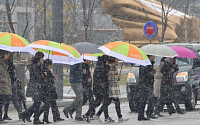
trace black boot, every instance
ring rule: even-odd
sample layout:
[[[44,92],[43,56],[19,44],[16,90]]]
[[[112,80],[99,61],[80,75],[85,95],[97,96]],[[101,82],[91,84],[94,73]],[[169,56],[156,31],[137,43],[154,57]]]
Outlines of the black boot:
[[[39,120],[35,120],[34,119],[33,124],[45,124]]]
[[[4,115],[3,120],[12,120],[8,115]]]
[[[53,121],[56,122],[60,121],[64,121],[64,119],[63,119],[59,117],[60,118],[53,118]]]
[[[47,124],[53,123],[51,122],[47,119],[43,119],[43,125],[46,121]]]

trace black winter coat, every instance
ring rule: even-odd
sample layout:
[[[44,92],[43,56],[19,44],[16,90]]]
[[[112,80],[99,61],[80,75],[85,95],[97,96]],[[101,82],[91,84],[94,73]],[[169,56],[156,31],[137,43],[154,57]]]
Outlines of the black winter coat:
[[[8,59],[7,63],[8,61],[8,69],[11,80],[11,84],[12,84],[17,80],[15,72],[15,68],[13,62],[13,60],[12,59]]]
[[[42,91],[41,86],[42,82],[41,69],[41,63],[37,62],[39,63],[37,63],[33,61],[32,60],[32,64],[31,62],[29,73],[30,71],[30,78],[29,83],[27,89],[26,96],[28,97],[37,98],[41,98],[42,96]]]
[[[92,88],[92,81],[90,82],[88,82],[88,79],[91,78],[92,80],[91,75],[90,68],[88,64],[83,63],[82,67],[83,65],[83,88],[87,88],[85,89],[90,88]],[[86,72],[84,72],[85,69]]]
[[[105,65],[107,64],[103,61],[97,61],[97,63],[94,71],[93,78],[93,92],[95,96],[100,96],[107,95],[108,97],[109,93],[108,77],[109,69],[109,65]]]
[[[175,72],[179,70],[175,67],[178,66],[174,64],[174,65],[167,61],[166,61],[162,68],[161,67],[160,71],[163,75],[161,85],[161,93],[165,92],[170,93],[173,91],[173,87],[174,75]]]
[[[48,100],[57,99],[57,94],[54,79],[55,81],[55,78],[51,71],[52,70],[46,69],[48,68],[43,68],[42,71],[42,84],[43,96],[44,100]],[[45,73],[46,71],[46,75]]]
[[[153,64],[156,62],[152,61],[152,63],[151,61],[152,65],[142,66],[139,67],[139,77],[138,88],[144,89],[147,88],[153,88],[154,80],[154,74],[156,73],[154,69]]]

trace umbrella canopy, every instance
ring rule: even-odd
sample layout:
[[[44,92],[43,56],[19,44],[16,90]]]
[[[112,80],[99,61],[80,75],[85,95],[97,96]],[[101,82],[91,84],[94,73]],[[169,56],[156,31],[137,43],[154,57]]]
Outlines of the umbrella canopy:
[[[150,44],[146,45],[140,48],[146,53],[146,54],[151,55],[163,57],[168,57],[172,58],[177,56],[178,54],[171,48],[165,45],[157,45]]]
[[[29,42],[24,38],[16,34],[12,33],[4,32],[0,32],[0,48],[1,50],[5,50],[11,52],[26,52],[25,48],[28,44],[29,46]]]
[[[179,46],[171,46],[171,48],[179,55],[176,57],[185,58],[196,58],[197,56],[194,51],[191,50],[187,48]]]
[[[26,50],[30,53],[32,54],[32,50],[28,48],[34,48],[47,50],[52,51],[58,52],[64,54],[65,54],[72,57],[73,58],[75,57],[67,50],[65,50],[63,46],[59,43],[47,40],[40,40],[35,42],[34,42],[29,45],[28,45]],[[34,50],[33,52],[35,52]]]
[[[98,48],[98,46],[92,43],[84,42],[79,42],[81,43],[76,43],[71,45],[76,48],[80,54],[84,53],[88,53],[92,54],[97,53],[102,53]]]
[[[83,53],[82,55],[83,59],[94,61],[98,61],[98,57],[104,55],[103,53],[97,53],[93,54]]]
[[[113,42],[106,44],[105,45],[100,47],[99,49],[103,51],[106,55],[112,56],[122,60],[125,62],[131,63],[135,63],[137,64],[146,66],[147,65],[151,65],[151,63],[148,58],[146,54],[145,55],[144,51],[132,44],[120,41],[115,41],[117,42]]]
[[[45,56],[44,57],[45,59],[48,58],[52,60],[54,64],[55,63],[66,64],[72,65],[74,64],[83,62],[83,60],[81,56],[77,50],[73,47],[69,45],[67,45],[63,43],[59,44],[61,43],[56,44],[55,48],[56,46],[57,48],[55,49],[53,49],[54,44],[53,46],[52,44],[56,42],[50,41],[51,45],[48,49],[48,47],[44,47],[44,45],[47,43],[41,43],[42,41],[47,42],[48,42],[48,40],[40,40],[39,45],[42,45],[40,46],[38,46],[30,44],[31,45],[27,46],[27,50],[30,54],[34,55],[37,51],[43,52]],[[61,52],[58,48],[62,48],[63,49]],[[43,49],[42,47],[43,47],[45,48]]]

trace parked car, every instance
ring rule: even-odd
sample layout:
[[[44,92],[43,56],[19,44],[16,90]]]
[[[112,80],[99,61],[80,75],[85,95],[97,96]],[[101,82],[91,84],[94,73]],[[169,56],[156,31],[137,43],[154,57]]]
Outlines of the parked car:
[[[185,58],[177,58],[177,60],[176,61],[179,66],[179,70],[175,76],[178,83],[174,82],[174,90],[175,90],[173,94],[176,95],[177,99],[177,102],[178,100],[180,104],[185,104],[185,107],[187,111],[189,110],[193,110],[194,109],[196,104],[197,104],[197,100],[199,100],[200,94],[200,87],[199,89],[200,83],[200,60],[198,52],[197,53],[198,49],[197,45],[198,46],[200,51],[200,47],[199,44],[179,43],[175,43],[177,44],[165,44],[168,46],[182,46],[193,50],[198,56],[198,57],[193,59]],[[134,65],[128,74],[127,81],[127,97],[129,101],[129,104],[130,110],[134,112],[137,111],[138,105],[138,98],[136,85],[137,85],[139,77],[139,67],[138,65]],[[154,66],[157,67],[155,66],[159,65],[161,57],[156,57]]]

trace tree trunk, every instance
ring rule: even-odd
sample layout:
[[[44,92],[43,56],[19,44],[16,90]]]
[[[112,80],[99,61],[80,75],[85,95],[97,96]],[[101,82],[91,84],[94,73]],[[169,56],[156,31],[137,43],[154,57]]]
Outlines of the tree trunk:
[[[46,39],[46,25],[47,27],[46,20],[46,0],[44,0],[43,6],[44,8],[44,39]]]
[[[52,18],[53,22],[53,33],[52,31],[53,37],[53,41],[61,43],[62,41],[63,43],[63,0],[53,0],[53,20]],[[63,99],[63,65],[61,64],[54,64],[53,69],[53,73],[58,75],[58,77],[55,81],[58,97],[59,99]]]
[[[11,10],[9,2],[9,0],[6,0],[6,4],[7,16],[10,28],[12,33],[15,33],[15,31],[12,20],[11,14]]]

